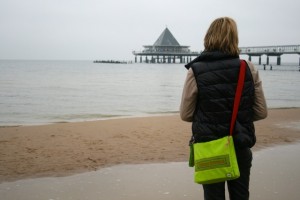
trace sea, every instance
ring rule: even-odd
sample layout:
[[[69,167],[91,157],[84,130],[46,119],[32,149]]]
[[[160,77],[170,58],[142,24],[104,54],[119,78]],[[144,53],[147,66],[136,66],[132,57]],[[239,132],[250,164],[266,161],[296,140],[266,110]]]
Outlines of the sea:
[[[187,71],[183,64],[156,64],[136,63],[128,64],[94,63],[90,61],[79,61],[15,60],[0,60],[0,126],[9,126],[32,125],[71,122],[101,120],[116,118],[149,116],[174,114],[179,112],[182,91]],[[299,63],[284,63],[280,66],[272,65],[272,71],[270,65],[265,68],[261,65],[256,65],[263,83],[263,87],[269,108],[289,108],[300,107],[300,72]]]

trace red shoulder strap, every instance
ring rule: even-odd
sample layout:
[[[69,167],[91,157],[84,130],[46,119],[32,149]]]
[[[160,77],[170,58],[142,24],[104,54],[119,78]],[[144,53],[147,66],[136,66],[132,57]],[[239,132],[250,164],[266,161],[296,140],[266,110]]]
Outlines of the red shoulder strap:
[[[240,69],[238,82],[235,95],[233,110],[232,115],[230,129],[230,136],[232,136],[233,131],[237,115],[240,102],[241,97],[244,84],[246,69],[246,61],[242,60],[240,62]]]

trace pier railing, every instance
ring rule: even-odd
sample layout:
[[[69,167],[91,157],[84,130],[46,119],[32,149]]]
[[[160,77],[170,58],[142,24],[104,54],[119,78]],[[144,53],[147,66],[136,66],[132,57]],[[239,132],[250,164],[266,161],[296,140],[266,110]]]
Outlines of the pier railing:
[[[251,61],[251,57],[254,56],[258,56],[259,58],[259,64],[261,64],[261,57],[262,55],[266,55],[267,57],[266,63],[268,66],[269,62],[269,56],[276,56],[277,58],[277,65],[281,65],[281,55],[286,54],[296,54],[300,55],[300,45],[281,45],[277,46],[267,46],[247,47],[240,47],[240,54],[244,54],[249,56],[249,60]],[[299,60],[299,66],[300,64],[300,58]]]
[[[240,54],[255,55],[273,55],[292,54],[300,54],[300,45],[282,45],[278,46],[266,46],[248,47],[240,47]]]
[[[192,51],[187,51],[189,50],[183,51],[167,51],[159,50],[161,51],[149,50],[145,50],[141,51],[133,51],[132,53],[135,55],[191,55],[195,56],[200,55],[200,52]]]

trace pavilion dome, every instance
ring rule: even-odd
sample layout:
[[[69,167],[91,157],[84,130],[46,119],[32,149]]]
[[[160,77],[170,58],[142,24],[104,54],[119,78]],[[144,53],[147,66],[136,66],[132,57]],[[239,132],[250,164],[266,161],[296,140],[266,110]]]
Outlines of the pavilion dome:
[[[172,34],[168,28],[164,28],[166,29],[164,30],[156,41],[153,45],[154,46],[180,46],[180,45],[173,35]]]

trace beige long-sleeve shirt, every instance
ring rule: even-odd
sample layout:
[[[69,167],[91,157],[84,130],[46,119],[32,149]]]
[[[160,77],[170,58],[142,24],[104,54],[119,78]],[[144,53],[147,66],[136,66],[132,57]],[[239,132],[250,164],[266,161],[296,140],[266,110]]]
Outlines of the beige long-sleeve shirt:
[[[194,75],[193,70],[190,68],[187,73],[187,75],[184,86],[182,96],[180,108],[180,115],[182,120],[184,121],[191,122],[193,118],[193,114],[196,106],[198,91],[197,84]],[[267,110],[267,106],[264,94],[262,87],[262,82],[259,76],[259,73],[257,69],[251,62],[247,61],[249,67],[252,74],[255,89],[253,111],[254,109],[253,121],[255,121],[266,118],[268,113]]]

